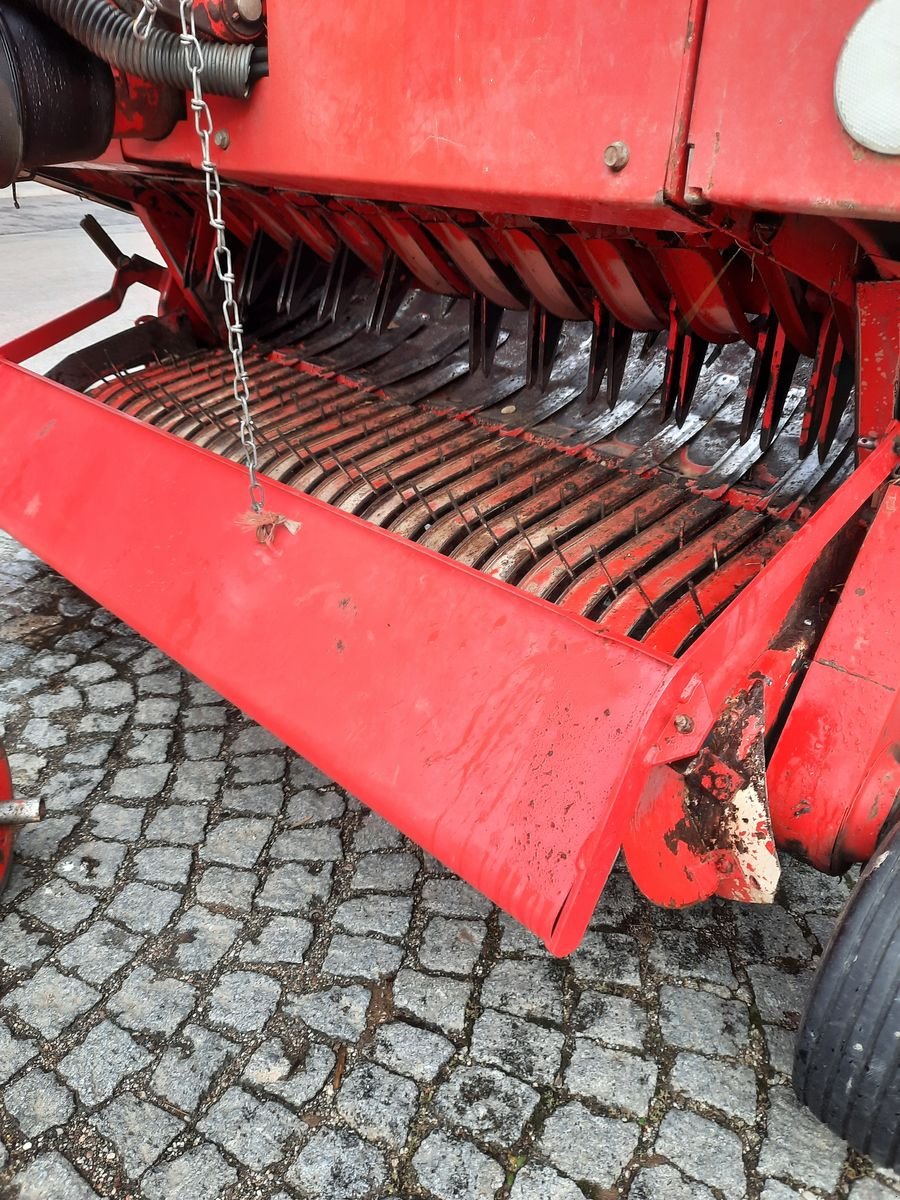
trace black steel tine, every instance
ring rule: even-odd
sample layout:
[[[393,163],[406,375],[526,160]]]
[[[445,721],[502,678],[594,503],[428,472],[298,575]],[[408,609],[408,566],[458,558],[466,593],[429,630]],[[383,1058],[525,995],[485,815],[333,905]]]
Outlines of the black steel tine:
[[[396,254],[390,253],[386,258],[377,286],[367,325],[369,331],[380,335],[385,332],[411,287],[411,276]]]
[[[491,538],[496,548],[500,549],[501,543],[487,520],[483,514],[477,502],[473,500],[472,506],[479,520]]]
[[[353,478],[343,463],[335,447],[330,447],[330,453],[336,464],[348,480],[352,482]]]
[[[549,533],[549,539],[553,549],[569,576],[571,580],[575,580],[575,573],[565,557],[560,547],[556,536]]]
[[[405,503],[406,499],[402,491],[397,485],[387,465],[383,465],[382,470],[387,480],[389,485],[395,493],[399,499]]]
[[[559,344],[563,320],[533,300],[529,312],[527,347],[527,358],[526,387],[537,385],[542,392],[546,390],[549,383],[554,358]]]
[[[610,315],[599,301],[595,300],[590,346],[587,383],[584,395],[585,403],[591,403],[597,398],[607,369],[607,362],[610,346],[609,335]]]
[[[638,591],[655,620],[658,620],[660,615],[653,602],[637,578],[633,573],[629,573],[628,578]]]
[[[538,561],[539,556],[530,538],[524,528],[518,514],[514,514],[513,519],[519,533],[526,543],[532,555],[534,562]]]
[[[372,481],[354,456],[349,456],[349,461],[373,493],[377,493],[379,489]]]
[[[691,580],[687,580],[687,584],[688,590],[701,622],[702,628],[706,629],[708,626],[708,620],[700,602],[695,586]]]
[[[630,351],[633,334],[632,330],[613,318],[610,323],[607,381],[607,404],[610,410],[614,408],[618,400]]]
[[[432,519],[435,519],[437,514],[428,499],[421,491],[418,485],[413,480],[410,483],[414,493],[419,501],[427,510]]]
[[[773,313],[769,313],[763,320],[758,336],[740,431],[740,441],[743,445],[751,437],[764,404],[770,381],[772,357],[777,327],[777,319]]]
[[[590,548],[593,556],[603,572],[612,591],[614,597],[618,597],[618,588],[601,555],[597,546],[591,545]]]
[[[447,492],[448,497],[453,508],[465,527],[467,533],[471,533],[472,529],[453,493],[452,489],[448,487]]]
[[[319,470],[325,474],[326,470],[321,461],[302,437],[298,434],[294,432],[293,436],[300,445],[304,452]]]

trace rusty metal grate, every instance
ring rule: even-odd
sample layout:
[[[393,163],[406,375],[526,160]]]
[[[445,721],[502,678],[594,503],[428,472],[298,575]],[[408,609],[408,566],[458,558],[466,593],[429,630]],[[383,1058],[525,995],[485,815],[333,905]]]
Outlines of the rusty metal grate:
[[[793,523],[692,490],[685,480],[669,473],[639,474],[542,441],[502,433],[477,422],[471,413],[441,412],[425,404],[410,405],[325,372],[319,366],[257,349],[248,355],[263,474],[621,633],[676,656],[740,591],[793,532]],[[205,351],[112,378],[92,389],[106,404],[236,461],[241,453],[225,352]]]

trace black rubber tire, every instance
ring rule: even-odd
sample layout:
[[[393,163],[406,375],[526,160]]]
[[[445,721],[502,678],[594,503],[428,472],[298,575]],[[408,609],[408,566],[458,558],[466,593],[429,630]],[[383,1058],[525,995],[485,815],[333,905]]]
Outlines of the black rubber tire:
[[[900,824],[883,841],[862,874],[833,933],[819,967],[797,1037],[793,1078],[796,1095],[826,1126],[876,1163],[897,1170],[900,1166]]]

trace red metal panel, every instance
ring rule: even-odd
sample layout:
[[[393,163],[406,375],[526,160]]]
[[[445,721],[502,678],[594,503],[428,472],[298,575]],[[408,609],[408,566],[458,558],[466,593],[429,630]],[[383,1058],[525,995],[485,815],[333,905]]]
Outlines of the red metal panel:
[[[0,362],[0,525],[377,810],[564,954],[577,944],[618,851],[630,811],[620,787],[647,711],[663,687],[672,660],[611,636],[581,619],[274,482],[267,485],[267,503],[300,524],[294,536],[282,529],[270,550],[237,525],[246,497],[246,475],[236,465],[5,362]]]
[[[857,355],[859,384],[857,429],[863,437],[877,439],[897,415],[898,398],[900,394],[900,280],[857,284]],[[864,445],[861,449],[861,457],[869,450]]]
[[[844,39],[867,4],[867,0],[834,0],[814,8],[801,0],[786,0],[762,7],[754,0],[709,0],[703,32],[689,139],[693,146],[687,173],[687,196],[719,203],[790,212],[832,213],[841,217],[897,217],[900,212],[900,157],[879,155],[863,148],[842,129],[833,105],[834,68]]]
[[[458,0],[423,8],[412,0],[328,3],[271,0],[268,7],[270,77],[255,86],[250,103],[215,98],[215,120],[230,133],[230,148],[220,156],[222,172],[231,177],[322,193],[464,205],[482,209],[623,221],[628,210],[657,210],[663,223],[685,221],[664,209],[662,200],[691,5],[689,0],[643,3],[614,0],[509,0],[504,5]],[[197,163],[196,138],[184,124],[162,143],[125,142],[127,156],[147,161]],[[626,142],[630,156],[625,169],[614,172],[603,163],[603,148],[615,141]]]
[[[858,857],[868,857],[900,785],[900,751],[897,746],[897,693],[900,688],[900,599],[893,567],[900,538],[900,485],[890,485],[852,570],[777,745],[769,770],[772,811],[779,843],[798,848],[806,858],[825,871],[843,864],[835,859],[836,839],[847,840]],[[854,807],[854,797],[865,788],[873,771],[882,774],[887,764],[894,789],[879,786],[870,792],[874,803]],[[851,813],[855,828],[848,829],[844,816]]]

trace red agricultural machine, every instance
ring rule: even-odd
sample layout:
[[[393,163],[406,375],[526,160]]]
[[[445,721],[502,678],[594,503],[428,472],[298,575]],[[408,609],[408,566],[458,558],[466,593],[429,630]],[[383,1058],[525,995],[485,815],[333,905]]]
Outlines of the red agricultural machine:
[[[831,873],[869,863],[822,963],[797,1045],[797,1093],[832,1128],[881,1163],[900,1166],[900,637],[900,8],[896,0],[760,5],[744,0],[455,3],[301,4],[277,0],[1,0],[0,186],[27,177],[138,214],[164,265],[122,255],[94,220],[85,226],[115,270],[109,292],[0,348],[0,525],[375,809],[564,955],[577,946],[620,851],[644,894],[659,905],[772,900],[782,850]],[[18,364],[114,311],[135,281],[159,289],[158,314],[35,375]],[[33,815],[10,804],[0,849],[8,860],[15,821]]]

